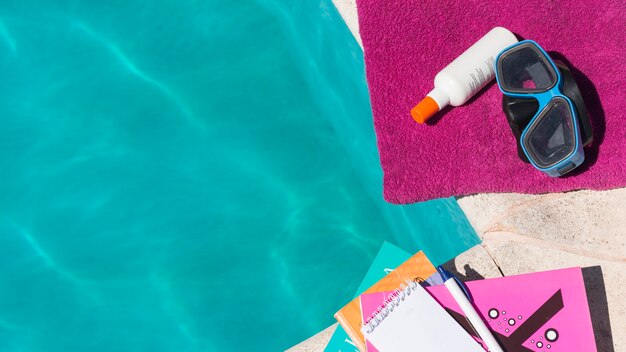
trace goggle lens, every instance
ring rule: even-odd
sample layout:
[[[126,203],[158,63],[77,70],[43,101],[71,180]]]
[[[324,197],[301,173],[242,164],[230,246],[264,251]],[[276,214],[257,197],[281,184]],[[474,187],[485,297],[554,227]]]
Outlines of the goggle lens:
[[[535,120],[533,124],[530,126],[525,138],[526,145],[537,163],[541,167],[549,167],[556,164],[573,153],[576,147],[576,139],[572,112],[568,103],[565,99],[557,97],[551,100],[549,104]]]
[[[515,93],[533,93],[547,91],[556,84],[557,79],[557,75],[553,67],[540,49],[535,45],[531,43],[526,43],[510,49],[501,55],[499,62],[499,83],[503,90]]]

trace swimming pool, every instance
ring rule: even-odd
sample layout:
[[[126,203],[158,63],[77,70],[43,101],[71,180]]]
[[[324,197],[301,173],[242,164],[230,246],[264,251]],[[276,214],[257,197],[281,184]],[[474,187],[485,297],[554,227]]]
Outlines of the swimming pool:
[[[317,2],[237,1],[123,1],[101,3],[73,1],[7,1],[0,8],[0,113],[0,351],[175,351],[282,350],[334,323],[332,313],[349,300],[384,239],[411,251],[423,248],[436,261],[444,261],[479,241],[452,198],[399,208],[382,202],[381,175],[363,69],[362,53],[329,0]]]

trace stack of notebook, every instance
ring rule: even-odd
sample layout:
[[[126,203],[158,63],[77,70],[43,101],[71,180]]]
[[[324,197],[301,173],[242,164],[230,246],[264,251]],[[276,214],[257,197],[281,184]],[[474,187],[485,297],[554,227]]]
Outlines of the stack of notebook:
[[[409,351],[450,351],[481,352],[488,349],[467,319],[434,267],[421,251],[412,256],[386,242],[381,249],[360,288],[359,295],[334,315],[341,325],[324,351],[396,352]],[[473,300],[473,306],[504,351],[597,351],[595,342],[581,269],[576,267],[558,270],[467,282],[466,286]]]

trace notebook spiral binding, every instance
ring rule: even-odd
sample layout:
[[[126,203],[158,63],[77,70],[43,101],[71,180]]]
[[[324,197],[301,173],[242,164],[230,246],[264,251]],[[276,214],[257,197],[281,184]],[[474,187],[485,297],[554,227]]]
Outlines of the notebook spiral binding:
[[[416,281],[406,280],[405,284],[401,284],[399,288],[394,291],[392,295],[386,300],[383,303],[370,318],[365,321],[364,325],[367,333],[372,333],[376,328],[386,317],[392,313],[395,308],[402,304],[405,299],[420,286]]]

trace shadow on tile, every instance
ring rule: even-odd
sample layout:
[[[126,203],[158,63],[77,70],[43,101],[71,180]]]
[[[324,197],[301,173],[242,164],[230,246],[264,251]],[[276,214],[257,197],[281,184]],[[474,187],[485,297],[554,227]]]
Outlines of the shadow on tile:
[[[463,282],[467,281],[478,280],[484,279],[484,276],[474,269],[468,264],[463,265],[463,269],[464,273],[460,273],[456,268],[455,259],[453,259],[443,264],[443,267]]]

